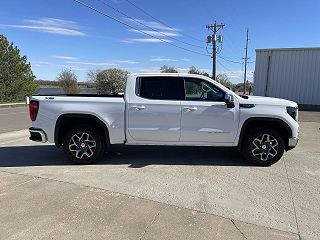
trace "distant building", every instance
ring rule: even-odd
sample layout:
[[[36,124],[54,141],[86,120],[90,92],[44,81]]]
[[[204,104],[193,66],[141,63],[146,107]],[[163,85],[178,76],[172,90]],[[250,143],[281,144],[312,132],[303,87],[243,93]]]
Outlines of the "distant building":
[[[320,48],[281,48],[277,49],[256,49],[256,59],[254,77],[254,95],[268,96],[288,99],[297,102],[302,109],[316,110],[320,110]]]

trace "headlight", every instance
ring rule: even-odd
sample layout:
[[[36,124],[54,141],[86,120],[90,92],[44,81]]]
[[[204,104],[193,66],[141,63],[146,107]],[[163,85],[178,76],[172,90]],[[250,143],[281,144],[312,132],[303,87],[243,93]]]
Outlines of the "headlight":
[[[287,108],[287,113],[295,120],[297,121],[298,119],[298,108],[296,107],[287,107],[286,110]]]

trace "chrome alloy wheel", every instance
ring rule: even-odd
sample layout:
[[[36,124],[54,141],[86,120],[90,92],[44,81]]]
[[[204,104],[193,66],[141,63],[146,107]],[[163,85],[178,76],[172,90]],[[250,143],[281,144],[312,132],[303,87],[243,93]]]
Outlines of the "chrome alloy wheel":
[[[262,161],[266,161],[276,156],[278,152],[279,145],[278,142],[272,135],[268,134],[262,134],[254,139],[252,143],[251,150],[253,155],[257,158]]]
[[[89,158],[94,154],[96,147],[96,142],[93,137],[89,134],[84,132],[85,133],[80,133],[74,134],[71,138],[69,142],[69,150],[76,158],[81,159],[85,159]]]

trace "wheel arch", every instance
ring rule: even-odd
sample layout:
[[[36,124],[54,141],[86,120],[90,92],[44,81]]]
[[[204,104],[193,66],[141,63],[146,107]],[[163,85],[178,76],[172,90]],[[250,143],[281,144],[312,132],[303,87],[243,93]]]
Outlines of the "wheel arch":
[[[89,114],[83,114],[79,113],[81,114],[63,114],[59,116],[57,120],[55,125],[54,136],[54,141],[56,146],[59,147],[62,145],[63,139],[64,134],[68,128],[78,125],[82,124],[86,124],[97,128],[103,132],[104,134],[105,143],[106,143],[108,147],[110,144],[109,132],[108,128],[104,122],[97,117],[93,115]]]
[[[284,140],[286,151],[288,147],[288,140],[292,135],[292,131],[289,125],[281,119],[264,117],[251,117],[253,118],[249,118],[243,123],[239,137],[238,146],[238,151],[242,151],[241,150],[243,144],[243,140],[246,135],[251,128],[249,127],[254,126],[254,127],[261,126],[265,126],[272,127],[279,131],[282,135],[284,137],[283,141]]]

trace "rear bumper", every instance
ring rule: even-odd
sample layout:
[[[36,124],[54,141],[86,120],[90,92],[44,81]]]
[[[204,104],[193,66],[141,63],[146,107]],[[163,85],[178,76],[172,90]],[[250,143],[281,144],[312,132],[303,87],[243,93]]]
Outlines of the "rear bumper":
[[[30,135],[29,139],[33,141],[40,142],[44,143],[47,142],[47,137],[45,132],[41,129],[39,129],[31,127],[32,128],[29,128]]]

